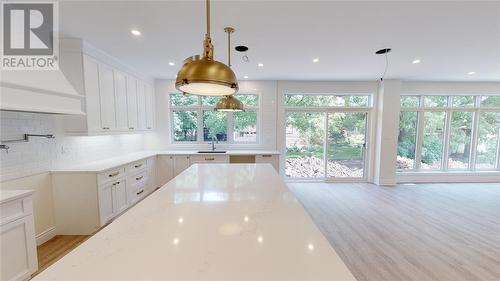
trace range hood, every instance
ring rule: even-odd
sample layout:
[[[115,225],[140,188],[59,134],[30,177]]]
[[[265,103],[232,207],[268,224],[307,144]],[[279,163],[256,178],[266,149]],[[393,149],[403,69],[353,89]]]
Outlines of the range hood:
[[[77,92],[61,70],[13,70],[5,71],[1,71],[0,82],[0,110],[61,114],[86,114],[83,110],[84,106],[84,97]]]

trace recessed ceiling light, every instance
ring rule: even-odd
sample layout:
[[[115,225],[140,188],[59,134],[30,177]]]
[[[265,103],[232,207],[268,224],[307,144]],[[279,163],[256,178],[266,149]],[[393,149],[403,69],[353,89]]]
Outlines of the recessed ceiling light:
[[[258,67],[263,67],[265,65],[262,63],[258,63]]]
[[[466,74],[471,75],[473,75],[477,73],[473,71],[472,71],[471,71]]]
[[[411,62],[414,64],[419,64],[421,61],[422,60],[416,59]]]
[[[174,62],[170,62],[168,63],[170,66],[174,66],[176,64]]]
[[[131,35],[132,34],[135,36],[140,36],[141,34],[141,32],[140,31],[136,29],[132,29],[131,31]]]
[[[311,61],[314,63],[315,63],[319,62],[319,58],[315,58]]]
[[[245,75],[245,76],[242,78],[247,79],[250,77]]]

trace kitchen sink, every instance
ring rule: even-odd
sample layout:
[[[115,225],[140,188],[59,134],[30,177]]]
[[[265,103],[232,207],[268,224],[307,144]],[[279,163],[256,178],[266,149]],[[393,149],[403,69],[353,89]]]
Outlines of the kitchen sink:
[[[218,153],[219,155],[219,153],[223,154],[221,153],[226,153],[226,151],[213,151],[210,150],[206,151],[199,151],[196,153],[208,153],[206,154],[211,153]]]

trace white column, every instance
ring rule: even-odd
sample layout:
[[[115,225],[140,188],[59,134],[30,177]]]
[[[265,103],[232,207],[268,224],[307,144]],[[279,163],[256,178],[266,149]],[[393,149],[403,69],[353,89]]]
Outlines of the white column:
[[[373,182],[378,185],[396,185],[396,163],[399,126],[400,102],[401,80],[385,80],[379,84],[377,103],[376,139],[375,148],[374,175]]]

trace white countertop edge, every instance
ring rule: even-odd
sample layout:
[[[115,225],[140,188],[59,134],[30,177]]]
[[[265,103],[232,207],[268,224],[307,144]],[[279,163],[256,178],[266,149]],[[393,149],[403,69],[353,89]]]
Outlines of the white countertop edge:
[[[0,204],[10,201],[27,196],[34,193],[34,190],[0,190]]]
[[[270,150],[229,150],[224,153],[198,153],[197,150],[176,150],[170,151],[166,150],[164,151],[145,151],[133,153],[123,156],[114,157],[102,160],[94,161],[64,168],[56,168],[50,171],[52,173],[97,173],[125,165],[132,162],[137,161],[151,157],[161,155],[225,155],[229,156],[248,155],[279,155],[280,151]]]

